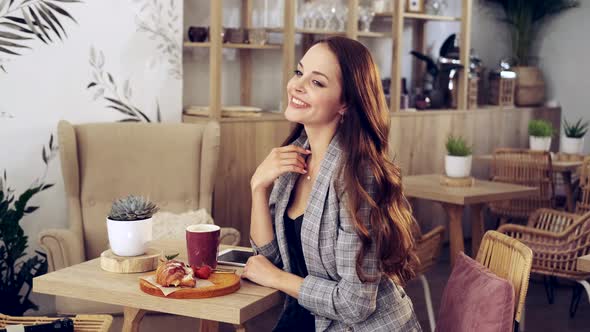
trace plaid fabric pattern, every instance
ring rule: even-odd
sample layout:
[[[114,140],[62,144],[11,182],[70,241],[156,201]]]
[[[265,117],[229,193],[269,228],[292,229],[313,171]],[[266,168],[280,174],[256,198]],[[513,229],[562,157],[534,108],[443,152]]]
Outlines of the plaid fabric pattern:
[[[341,160],[340,138],[337,133],[331,142],[322,162],[305,211],[301,234],[304,257],[309,274],[305,279],[301,287],[298,300],[300,304],[315,315],[316,331],[422,331],[416,318],[411,301],[402,288],[388,278],[380,278],[373,282],[361,283],[356,272],[356,254],[361,242],[354,230],[353,222],[346,205],[346,193],[342,192],[343,184],[337,177]],[[287,242],[285,238],[283,217],[292,191],[298,175],[294,172],[283,175],[276,181],[269,199],[269,204],[275,228],[275,239],[261,248],[252,243],[254,250],[285,270],[290,272]],[[363,263],[365,274],[374,275],[379,271],[374,246],[366,255]],[[304,132],[293,144],[306,148],[310,147]],[[365,205],[361,207],[361,213],[368,225],[369,206]],[[368,177],[365,182],[370,193],[375,194]]]

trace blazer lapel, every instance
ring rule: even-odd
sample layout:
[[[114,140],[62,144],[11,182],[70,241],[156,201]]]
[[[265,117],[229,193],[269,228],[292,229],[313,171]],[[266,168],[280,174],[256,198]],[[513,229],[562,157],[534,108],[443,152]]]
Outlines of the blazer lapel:
[[[285,237],[284,222],[284,218],[286,209],[290,200],[291,193],[296,182],[298,174],[294,173],[287,173],[279,178],[278,184],[278,195],[279,199],[277,200],[275,212],[275,225],[280,254],[282,258],[284,271],[291,272],[287,241]],[[292,143],[294,145],[300,146],[307,149],[309,145],[305,132],[303,131],[299,138]]]
[[[308,271],[312,275],[327,277],[326,269],[322,267],[322,262],[320,254],[320,237],[322,218],[326,201],[332,178],[337,170],[340,163],[342,152],[340,145],[340,135],[337,133],[332,140],[321,163],[320,170],[311,191],[304,217],[301,236],[303,253]]]

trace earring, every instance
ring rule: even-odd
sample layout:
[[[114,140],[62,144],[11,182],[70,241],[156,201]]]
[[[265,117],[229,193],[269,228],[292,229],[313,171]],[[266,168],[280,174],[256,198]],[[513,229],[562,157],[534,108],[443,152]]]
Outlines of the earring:
[[[341,124],[345,123],[344,122],[344,113],[341,113],[340,125]]]

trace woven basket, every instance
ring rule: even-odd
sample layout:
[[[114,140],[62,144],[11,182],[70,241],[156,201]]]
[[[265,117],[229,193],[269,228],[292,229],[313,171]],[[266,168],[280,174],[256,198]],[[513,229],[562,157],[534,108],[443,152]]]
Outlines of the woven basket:
[[[109,329],[112,323],[112,316],[108,315],[78,315],[72,318],[74,322],[74,331],[79,332],[108,332]],[[8,325],[20,325],[29,326],[54,322],[59,317],[49,317],[33,316],[17,317],[5,315],[0,313],[0,328],[3,328]]]

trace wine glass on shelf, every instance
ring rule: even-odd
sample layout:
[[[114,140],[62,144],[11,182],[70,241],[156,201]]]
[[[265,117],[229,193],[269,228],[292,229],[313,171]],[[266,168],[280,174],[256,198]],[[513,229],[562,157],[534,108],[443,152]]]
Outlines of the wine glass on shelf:
[[[366,32],[370,32],[370,26],[373,20],[375,13],[371,7],[370,7],[363,6],[359,8],[360,31]]]
[[[339,25],[339,31],[346,31],[346,27],[348,14],[348,7],[344,5],[341,5],[339,10],[337,14],[337,17]]]

